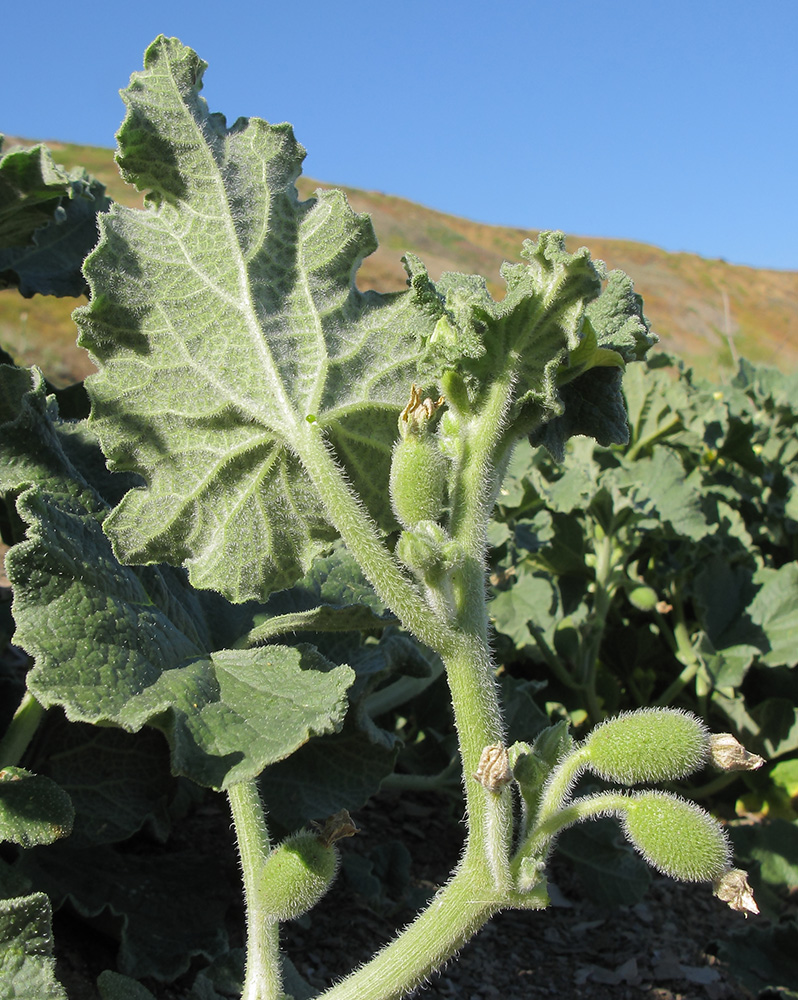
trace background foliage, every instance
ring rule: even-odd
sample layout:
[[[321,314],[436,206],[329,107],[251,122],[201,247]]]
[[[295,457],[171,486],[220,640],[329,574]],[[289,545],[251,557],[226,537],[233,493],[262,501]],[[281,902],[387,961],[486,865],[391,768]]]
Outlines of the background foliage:
[[[2,729],[22,698],[29,665],[9,644],[13,633],[38,655],[28,683],[42,703],[66,706],[47,714],[23,760],[0,773],[0,828],[7,845],[0,859],[0,971],[21,995],[64,996],[53,974],[50,913],[67,902],[87,920],[111,913],[118,937],[120,973],[168,981],[185,972],[194,955],[217,961],[229,951],[222,918],[238,890],[175,833],[232,774],[259,774],[276,823],[288,831],[343,807],[355,810],[387,782],[418,782],[453,795],[451,727],[438,664],[395,625],[342,549],[320,559],[298,584],[268,599],[237,606],[191,590],[183,574],[164,567],[132,568],[119,565],[100,527],[117,494],[85,418],[88,407],[80,386],[64,391],[9,364],[1,370],[0,431],[8,451],[1,478],[3,540],[15,546],[18,621],[3,603]],[[732,381],[716,386],[666,355],[630,367],[623,384],[632,427],[629,445],[605,448],[577,438],[558,462],[545,450],[522,445],[515,454],[494,520],[491,604],[511,740],[558,717],[584,728],[619,709],[655,704],[680,705],[701,714],[715,731],[729,730],[770,761],[766,770],[736,783],[690,789],[727,817],[766,818],[732,827],[738,853],[752,864],[760,902],[774,919],[785,912],[786,893],[798,883],[798,685],[798,510],[797,378],[742,361]],[[7,155],[0,164],[0,272],[24,294],[80,294],[80,263],[94,241],[93,214],[108,207],[102,186],[80,172],[62,170],[43,150]],[[262,733],[259,714],[274,716],[274,706],[253,680],[260,657],[284,673],[285,711],[277,745],[254,739],[242,759],[224,760],[214,715],[235,700],[241,712],[225,712],[225,725]],[[613,904],[638,899],[646,879],[630,873],[633,857],[604,843],[598,886],[614,887]],[[96,624],[92,650],[63,648],[46,623],[78,615]],[[78,594],[61,582],[90,551],[97,574]],[[158,689],[136,692],[135,676],[155,660],[170,664]],[[328,631],[317,650],[279,645],[282,631],[309,638],[322,621]],[[119,639],[119,607],[130,630],[146,635],[133,664]],[[263,628],[267,646],[218,654],[233,638]],[[330,694],[301,685],[310,658],[316,687],[320,676],[336,688],[339,708],[326,712]],[[64,284],[50,287],[38,278],[55,267],[44,257],[58,244]],[[14,450],[24,437],[35,440],[36,477],[47,482],[31,490],[30,456]],[[109,693],[99,712],[81,692],[99,682]],[[576,858],[586,853],[566,837],[562,848]]]

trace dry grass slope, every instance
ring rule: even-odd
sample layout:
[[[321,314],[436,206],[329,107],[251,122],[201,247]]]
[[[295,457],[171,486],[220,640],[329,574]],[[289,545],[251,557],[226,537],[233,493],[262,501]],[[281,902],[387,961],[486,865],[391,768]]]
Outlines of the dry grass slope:
[[[634,279],[636,290],[643,296],[647,315],[663,349],[678,354],[706,376],[723,379],[734,370],[737,355],[793,372],[798,362],[798,272],[760,270],[684,253],[669,253],[652,246],[624,240],[569,236],[567,242],[570,250],[585,245],[611,268],[621,268]],[[504,293],[498,270],[503,260],[517,260],[523,239],[539,235],[533,231],[480,224],[428,209],[394,196],[344,188],[354,210],[370,214],[381,247],[362,264],[358,285],[388,291],[403,287],[405,277],[400,258],[408,250],[419,255],[435,279],[445,270],[485,274],[497,299]],[[84,377],[92,368],[86,356],[74,346],[75,329],[70,317],[75,300],[22,299],[13,291],[0,292],[0,342],[21,362],[42,364],[51,378],[62,382]],[[109,195],[123,204],[141,205],[141,195],[120,180],[109,149],[50,142],[54,157],[67,167],[84,166],[106,184]],[[324,185],[302,177],[298,185],[303,199]],[[6,138],[5,150],[17,142],[29,145],[33,142]]]

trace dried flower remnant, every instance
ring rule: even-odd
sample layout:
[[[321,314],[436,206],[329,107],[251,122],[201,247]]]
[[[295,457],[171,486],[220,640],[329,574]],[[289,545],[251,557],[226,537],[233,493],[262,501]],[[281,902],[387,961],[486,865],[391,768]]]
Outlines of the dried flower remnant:
[[[401,413],[399,419],[400,430],[405,434],[405,428],[417,433],[433,416],[438,409],[445,403],[443,395],[436,402],[428,397],[422,400],[420,390],[414,382],[411,387],[410,399]]]
[[[755,770],[762,766],[765,762],[764,758],[747,750],[733,735],[726,733],[722,734],[713,734],[710,738],[710,761],[717,768],[724,771]]]
[[[749,913],[756,914],[760,912],[754,898],[753,892],[748,882],[747,873],[740,869],[728,869],[713,882],[713,894],[722,901],[727,903],[731,909],[742,913],[747,917]]]
[[[347,809],[343,809],[329,817],[324,823],[313,822],[312,825],[317,832],[319,838],[323,844],[330,846],[340,840],[354,836],[361,832],[355,825]]]
[[[512,775],[509,765],[507,748],[500,744],[494,744],[484,748],[476,771],[473,777],[489,791],[498,792],[512,780]]]

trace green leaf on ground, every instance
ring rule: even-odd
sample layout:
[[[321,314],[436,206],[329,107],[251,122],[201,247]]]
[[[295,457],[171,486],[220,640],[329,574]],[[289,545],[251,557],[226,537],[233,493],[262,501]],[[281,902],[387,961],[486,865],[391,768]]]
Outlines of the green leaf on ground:
[[[133,732],[148,724],[160,727],[170,742],[174,773],[187,775],[199,783],[219,788],[256,775],[267,765],[288,755],[314,735],[338,730],[347,707],[346,691],[355,677],[348,666],[334,666],[311,647],[213,650],[202,607],[180,571],[156,567],[130,568],[119,564],[102,529],[109,508],[82,475],[81,468],[92,469],[92,461],[77,469],[62,446],[61,427],[50,405],[43,401],[43,385],[34,379],[34,388],[19,403],[36,447],[20,458],[13,438],[0,438],[8,456],[0,486],[17,496],[17,512],[28,528],[28,540],[11,547],[5,567],[14,588],[15,641],[37,660],[27,680],[30,689],[44,706],[61,704],[72,721],[111,722]],[[17,371],[0,368],[0,375],[15,389],[20,389]],[[60,629],[49,627],[55,618]]]
[[[266,768],[258,781],[269,813],[287,830],[294,830],[313,820],[323,819],[343,809],[355,812],[378,790],[382,781],[393,772],[398,750],[375,744],[364,732],[348,727],[344,732],[312,741],[285,760]]]
[[[748,991],[748,995],[779,998],[783,1000],[798,1000],[798,962],[795,957],[798,953],[798,926],[793,919],[781,925],[760,927],[754,926],[730,935],[719,942],[718,955],[734,976]]]
[[[4,1000],[67,1000],[67,993],[56,979],[52,937],[50,901],[44,893],[36,893],[30,896],[0,901],[0,978]]]
[[[69,842],[73,846],[120,842],[138,832],[145,824],[157,840],[165,842],[170,830],[168,809],[175,783],[170,771],[170,757],[168,745],[162,734],[149,727],[134,735],[119,729],[68,722],[60,713],[48,716],[43,737],[46,741],[47,753],[41,762],[42,771],[55,781],[71,798],[75,808],[75,821]]]
[[[101,1000],[155,1000],[153,994],[137,981],[129,977],[110,970],[104,970],[98,977],[97,984]]]
[[[59,906],[68,899],[81,915],[92,919],[103,913],[105,929],[111,933],[117,932],[120,943],[118,962],[119,971],[135,978],[150,976],[169,981],[186,971],[194,955],[212,958],[227,950],[225,915],[232,895],[221,865],[208,864],[208,859],[191,850],[143,854],[118,850],[108,845],[79,850],[64,842],[46,849],[33,849],[20,860],[21,870]],[[202,877],[196,877],[201,860]]]
[[[26,848],[39,844],[48,844],[62,837],[68,836],[71,831],[75,813],[69,795],[51,779],[17,767],[5,767],[0,772],[0,841],[9,841]]]
[[[590,899],[604,907],[632,905],[642,900],[650,884],[651,876],[647,865],[622,838],[617,823],[610,819],[601,819],[580,824],[565,831],[558,841],[556,850],[567,857],[580,878],[583,889]]]

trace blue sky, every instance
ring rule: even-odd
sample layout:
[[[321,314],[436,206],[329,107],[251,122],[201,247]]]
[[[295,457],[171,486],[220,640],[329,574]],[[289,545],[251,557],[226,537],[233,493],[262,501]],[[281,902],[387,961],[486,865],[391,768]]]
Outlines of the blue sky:
[[[232,0],[222,3],[138,0],[105,6],[102,13],[49,0],[6,5],[0,76],[0,131],[13,135],[111,146],[125,110],[117,92],[142,65],[143,50],[160,33],[177,36],[209,63],[203,92],[212,110],[224,113],[231,124],[239,115],[291,122],[308,152],[304,171],[316,179],[396,194],[447,212],[490,223],[636,240],[758,267],[798,270],[797,0],[617,0],[538,0],[362,2],[358,0],[287,2]]]

